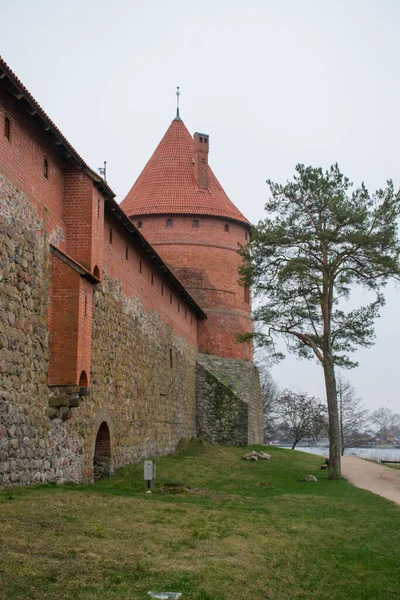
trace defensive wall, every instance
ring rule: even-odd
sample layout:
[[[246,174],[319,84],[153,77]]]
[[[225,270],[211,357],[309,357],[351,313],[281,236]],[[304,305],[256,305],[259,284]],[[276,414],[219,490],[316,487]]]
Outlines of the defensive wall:
[[[199,304],[204,302],[208,309],[233,307],[239,314],[232,317],[238,325],[241,310],[249,320],[250,308],[243,298],[220,300],[215,280],[207,290],[202,277],[202,289],[186,289],[180,280],[193,281],[193,272],[173,271],[116,203],[111,188],[84,162],[12,72],[0,61],[0,485],[27,484],[48,481],[88,481],[142,458],[172,452],[182,437],[196,436],[201,425],[204,436],[219,442],[234,438],[231,419],[215,428],[213,421],[221,396],[208,391],[203,402],[201,385],[196,385],[199,340],[204,351],[217,353],[219,333]],[[251,396],[246,397],[241,404],[237,441],[258,441],[262,426],[254,421]],[[210,321],[214,341],[205,342],[203,323]],[[231,247],[233,270],[238,257]],[[228,288],[233,275],[222,283]],[[236,404],[231,396],[226,407]],[[212,261],[212,255],[205,256],[203,261]],[[239,226],[235,237],[243,236]],[[231,297],[226,290],[221,297]],[[212,369],[205,362],[202,369]],[[205,412],[199,421],[199,410]]]

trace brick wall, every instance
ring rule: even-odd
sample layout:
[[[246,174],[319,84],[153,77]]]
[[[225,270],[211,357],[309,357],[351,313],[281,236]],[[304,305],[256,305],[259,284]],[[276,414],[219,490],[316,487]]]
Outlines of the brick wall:
[[[240,245],[247,242],[248,230],[244,225],[211,217],[167,215],[142,217],[132,220],[136,224],[141,223],[141,231],[182,281],[188,290],[207,313],[208,320],[199,323],[198,341],[200,351],[207,352],[224,357],[252,361],[252,344],[236,343],[236,334],[252,331],[250,295],[238,283],[238,270],[241,259],[237,251]],[[172,227],[167,227],[167,219],[172,219]]]
[[[65,160],[59,156],[54,146],[33,122],[32,118],[19,106],[15,98],[0,87],[0,171],[20,190],[26,194],[37,210],[39,219],[43,219],[44,227],[49,234],[54,236],[57,240],[61,249],[65,250],[64,238],[65,232],[65,224],[63,218],[63,196],[64,184],[63,171],[65,167]],[[4,120],[6,115],[10,120],[10,141],[4,136]],[[44,175],[44,159],[48,161],[48,179]]]
[[[104,223],[104,268],[108,275],[114,279],[118,279],[121,283],[123,291],[127,296],[135,295],[139,297],[145,310],[151,310],[159,314],[163,321],[172,327],[175,332],[186,337],[190,344],[197,345],[197,317],[193,310],[160,270],[155,265],[148,254],[132,243],[130,236],[121,227],[118,221],[113,215],[106,211]]]

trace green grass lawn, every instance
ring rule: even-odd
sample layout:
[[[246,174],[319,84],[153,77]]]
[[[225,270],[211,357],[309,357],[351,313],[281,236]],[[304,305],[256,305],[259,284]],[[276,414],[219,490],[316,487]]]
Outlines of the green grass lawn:
[[[0,492],[0,599],[128,600],[149,598],[147,590],[183,592],[181,600],[383,600],[400,598],[400,507],[370,493],[353,487],[343,480],[330,483],[326,471],[319,470],[323,459],[314,455],[275,448],[268,449],[274,458],[270,461],[248,462],[241,460],[245,449],[200,444],[195,441],[183,452],[157,460],[157,485],[170,481],[182,481],[196,489],[190,493],[179,495],[145,494],[142,463],[121,469],[111,478],[90,486],[73,485],[45,485],[28,488],[11,488]],[[308,473],[316,475],[319,483],[307,484],[300,480]]]

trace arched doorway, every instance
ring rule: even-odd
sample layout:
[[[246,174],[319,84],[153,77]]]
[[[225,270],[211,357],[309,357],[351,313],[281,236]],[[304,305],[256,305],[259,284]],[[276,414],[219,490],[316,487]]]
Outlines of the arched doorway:
[[[94,462],[93,466],[94,470],[94,479],[96,480],[100,478],[110,476],[111,472],[111,454],[110,431],[107,424],[104,420],[100,426],[96,438],[94,454]]]

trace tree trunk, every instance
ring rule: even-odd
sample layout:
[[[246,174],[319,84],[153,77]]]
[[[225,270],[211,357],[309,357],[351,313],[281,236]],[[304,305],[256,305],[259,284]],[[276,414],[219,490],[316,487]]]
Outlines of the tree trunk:
[[[297,446],[298,440],[294,440],[294,441],[291,448],[292,450],[295,449],[296,444]]]
[[[337,479],[341,478],[341,441],[337,398],[336,391],[336,385],[333,360],[326,356],[323,364],[327,399],[329,422],[329,479]]]

